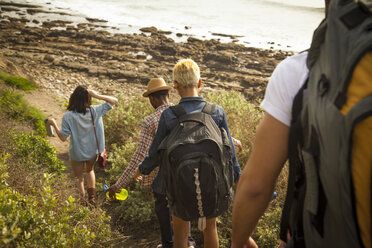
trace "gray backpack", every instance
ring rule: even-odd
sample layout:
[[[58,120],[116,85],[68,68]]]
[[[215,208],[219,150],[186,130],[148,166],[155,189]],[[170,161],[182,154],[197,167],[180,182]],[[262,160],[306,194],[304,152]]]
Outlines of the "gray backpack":
[[[202,231],[205,227],[205,220],[209,218],[216,217],[225,212],[231,204],[233,193],[232,187],[233,183],[233,169],[231,148],[227,134],[223,128],[219,128],[211,117],[216,105],[207,102],[202,112],[187,114],[180,105],[170,107],[178,119],[178,124],[174,127],[169,135],[163,141],[159,147],[161,162],[166,175],[167,196],[172,213],[178,217],[186,221],[199,220],[198,228]]]
[[[308,80],[296,96],[293,103],[292,118],[289,141],[289,174],[287,194],[282,216],[280,238],[287,242],[287,247],[334,247],[343,248],[372,247],[371,236],[372,154],[372,17],[371,12],[372,0],[357,1],[349,0],[332,0],[327,17],[315,31],[307,62],[310,71]],[[287,240],[288,232],[292,238]]]

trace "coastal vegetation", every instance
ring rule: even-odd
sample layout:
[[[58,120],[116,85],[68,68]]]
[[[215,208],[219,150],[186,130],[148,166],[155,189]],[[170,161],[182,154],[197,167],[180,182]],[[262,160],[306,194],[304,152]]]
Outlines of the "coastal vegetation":
[[[262,117],[258,104],[263,96],[268,79],[278,62],[293,53],[279,50],[253,48],[232,42],[224,43],[214,39],[202,40],[190,36],[183,42],[176,42],[161,31],[154,28],[138,34],[114,34],[100,28],[101,24],[91,21],[74,24],[64,21],[65,17],[48,9],[51,19],[41,20],[31,14],[44,10],[29,4],[1,3],[0,46],[0,72],[0,137],[2,141],[0,148],[0,179],[0,228],[4,231],[0,235],[0,247],[156,247],[160,240],[151,189],[142,188],[133,181],[128,185],[129,197],[124,201],[108,201],[103,192],[103,184],[113,184],[124,170],[136,148],[141,123],[144,117],[154,110],[141,94],[149,77],[164,77],[170,84],[170,69],[178,59],[187,57],[195,60],[201,68],[204,88],[201,93],[203,97],[224,107],[232,135],[243,143],[243,151],[237,156],[242,169],[249,157],[257,125]],[[66,166],[62,162],[64,154],[51,145],[54,138],[47,140],[44,124],[45,114],[52,107],[45,103],[44,108],[33,107],[24,99],[29,95],[35,102],[43,100],[37,93],[33,95],[36,83],[43,91],[44,96],[49,93],[51,101],[57,98],[66,99],[77,85],[84,84],[100,92],[121,97],[119,103],[105,118],[106,147],[109,151],[108,164],[105,170],[97,170],[98,207],[91,210],[81,205],[76,194],[74,184]],[[286,188],[286,170],[283,170],[276,187],[277,199],[273,200],[253,235],[260,247],[276,247],[278,240],[279,221]],[[221,247],[229,247],[231,236],[231,209],[217,220]],[[197,242],[197,247],[202,247],[202,236],[193,223],[192,233]],[[8,17],[9,6],[18,10]],[[178,101],[170,92],[173,104]],[[35,24],[27,26],[27,19]],[[22,77],[32,78],[35,82]]]
[[[14,86],[19,89],[26,91],[32,90],[37,88],[35,84],[31,81],[25,78],[11,75],[2,71],[0,71],[0,79],[4,81],[7,84],[11,86]]]
[[[104,178],[98,178],[98,182],[102,184],[109,180],[113,185],[120,176],[128,164],[132,155],[136,148],[136,144],[140,129],[140,124],[146,115],[153,111],[149,103],[142,96],[138,95],[129,100],[121,96],[117,107],[112,111],[108,113],[105,119],[105,131],[108,145],[110,145],[110,154],[109,158],[110,166],[107,170],[108,177]],[[232,91],[210,91],[202,95],[208,101],[215,102],[224,108],[228,118],[230,131],[235,138],[241,140],[243,147],[243,151],[238,155],[238,159],[242,168],[243,168],[249,156],[257,126],[262,117],[263,113],[257,106],[247,101],[240,93]],[[128,186],[129,196],[126,201],[113,203],[110,210],[114,217],[115,224],[122,229],[132,232],[148,233],[149,232],[159,232],[156,217],[154,211],[151,189],[141,188],[132,181]],[[274,247],[278,242],[279,224],[285,189],[286,178],[285,171],[278,181],[278,185],[276,190],[279,196],[277,199],[273,200],[267,212],[260,222],[253,236],[260,247]],[[220,247],[229,247],[231,239],[231,215],[232,209],[230,208],[228,212],[222,216],[218,218],[218,227],[219,231]],[[202,236],[195,225],[192,225],[192,234],[198,244],[202,244]]]
[[[2,130],[10,130],[0,133],[6,144],[1,147],[0,164],[0,210],[1,244],[6,247],[25,246],[92,247],[100,247],[104,244],[114,246],[115,232],[121,231],[126,235],[131,234],[144,235],[149,232],[155,234],[159,233],[151,189],[141,187],[133,181],[128,185],[129,196],[126,201],[104,201],[98,208],[91,210],[78,203],[74,185],[65,172],[66,167],[57,157],[57,150],[46,140],[44,125],[37,125],[44,117],[41,111],[29,105],[22,97],[23,92],[16,92],[14,87],[5,86],[5,81],[1,81],[0,97],[1,115],[3,122]],[[118,106],[105,117],[106,144],[109,151],[108,165],[105,172],[97,172],[97,189],[102,191],[102,185],[115,183],[128,164],[135,149],[142,121],[153,109],[141,95],[135,95],[128,99],[121,94]],[[228,119],[230,131],[234,137],[242,141],[243,151],[237,155],[242,168],[246,162],[251,149],[256,128],[262,116],[262,111],[255,105],[250,103],[239,93],[232,91],[211,91],[202,94],[208,101],[215,102],[225,108]],[[279,223],[282,204],[282,198],[285,194],[285,183],[286,175],[281,175],[277,185],[278,199],[273,200],[265,215],[261,220],[253,236],[260,247],[274,247],[278,242]],[[231,209],[217,220],[221,247],[229,247],[231,240]],[[202,235],[193,224],[192,233],[198,244],[202,244]],[[27,131],[20,131],[11,127],[15,123],[31,127]]]
[[[104,247],[110,240],[110,234],[109,217],[100,209],[90,210],[86,207],[81,206],[77,199],[73,184],[64,172],[66,167],[57,157],[57,151],[44,137],[45,129],[40,132],[43,126],[35,124],[41,117],[41,112],[33,108],[30,112],[29,106],[20,93],[16,93],[14,89],[6,85],[5,81],[0,80],[0,102],[1,106],[0,117],[0,124],[2,145],[0,147],[0,230],[0,247]]]

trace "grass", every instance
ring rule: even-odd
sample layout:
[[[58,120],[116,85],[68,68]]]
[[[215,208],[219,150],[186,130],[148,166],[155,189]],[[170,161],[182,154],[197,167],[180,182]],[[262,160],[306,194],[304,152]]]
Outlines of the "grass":
[[[18,93],[12,89],[2,89],[0,92],[0,107],[3,112],[11,119],[19,121],[23,121],[26,122],[34,127],[39,135],[46,136],[46,131],[44,123],[44,119],[47,117],[41,111],[34,107],[29,105],[29,104],[23,97],[20,93]]]
[[[63,172],[65,168],[62,162],[58,159],[55,148],[49,144],[49,141],[42,136],[44,125],[42,121],[44,117],[39,110],[31,106],[23,99],[21,94],[17,93],[13,89],[5,88],[0,79],[0,131],[1,142],[0,147],[0,231],[0,247],[105,247],[111,238],[110,218],[100,208],[92,209],[82,206],[73,181]],[[25,121],[32,124],[37,133],[24,132]]]
[[[4,81],[7,85],[15,87],[22,90],[27,91],[37,89],[37,87],[34,82],[24,78],[11,75],[6,73],[2,71],[0,71],[0,79]]]

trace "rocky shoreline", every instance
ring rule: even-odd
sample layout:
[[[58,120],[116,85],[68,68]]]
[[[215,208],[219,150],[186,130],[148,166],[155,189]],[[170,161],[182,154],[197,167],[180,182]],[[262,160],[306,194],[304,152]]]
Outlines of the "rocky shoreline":
[[[202,40],[192,37],[188,37],[187,42],[176,42],[167,36],[170,32],[151,27],[142,28],[139,34],[125,34],[113,33],[103,29],[105,20],[86,18],[86,22],[74,23],[69,20],[69,16],[65,12],[47,11],[36,5],[11,3],[0,1],[0,55],[20,67],[24,73],[44,89],[53,91],[65,98],[69,96],[73,89],[80,84],[88,85],[108,94],[131,94],[143,91],[149,78],[154,77],[163,77],[171,84],[171,71],[175,63],[182,58],[192,58],[199,64],[205,89],[227,89],[241,92],[250,100],[255,101],[263,97],[266,85],[271,74],[278,62],[292,54],[291,52],[261,49],[243,46],[234,42],[224,43],[214,39],[210,40]],[[31,16],[39,12],[51,14],[58,17],[52,20],[37,20]],[[0,63],[0,70],[9,71],[11,67],[5,63]]]

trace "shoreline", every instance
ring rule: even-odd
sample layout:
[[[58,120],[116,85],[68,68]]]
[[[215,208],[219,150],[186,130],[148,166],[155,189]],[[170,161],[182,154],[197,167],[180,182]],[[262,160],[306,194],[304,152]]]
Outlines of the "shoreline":
[[[7,3],[0,1],[0,14],[1,18],[0,27],[0,54],[22,67],[23,71],[42,88],[54,91],[65,99],[78,84],[86,84],[106,93],[113,94],[121,93],[130,94],[139,93],[144,89],[147,82],[151,77],[163,77],[169,85],[171,81],[171,71],[175,63],[182,58],[193,58],[199,65],[205,90],[223,89],[234,90],[243,93],[248,100],[257,101],[263,96],[268,79],[277,64],[293,52],[249,47],[233,42],[238,36],[221,34],[233,41],[225,43],[215,39],[203,40],[189,36],[182,36],[186,41],[175,41],[169,37],[172,32],[159,30],[155,27],[144,27],[140,29],[141,33],[128,34],[116,33],[118,28],[106,26],[104,20],[85,17],[85,22],[78,22],[74,25],[75,20],[83,17],[74,16],[70,13],[46,11],[33,4],[21,4]],[[44,13],[57,17],[63,17],[53,19],[37,18],[38,13]],[[107,28],[115,31],[108,33]],[[28,22],[36,25],[28,26]],[[12,17],[6,17],[10,13]]]

